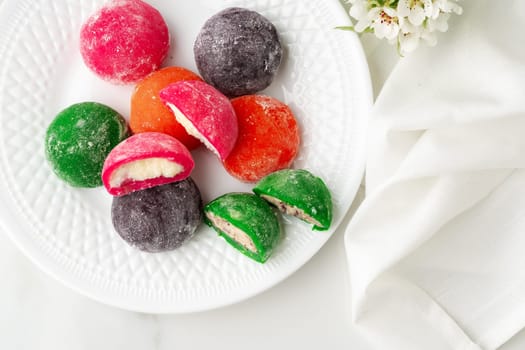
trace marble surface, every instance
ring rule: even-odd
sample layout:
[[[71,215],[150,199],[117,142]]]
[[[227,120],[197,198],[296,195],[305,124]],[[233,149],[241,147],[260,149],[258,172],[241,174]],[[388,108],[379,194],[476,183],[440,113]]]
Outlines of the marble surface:
[[[233,350],[249,348],[253,350],[295,348],[306,350],[323,348],[332,349],[373,350],[372,342],[362,337],[349,318],[349,288],[343,241],[344,227],[365,193],[362,188],[352,208],[345,219],[342,226],[319,252],[304,266],[289,278],[268,291],[238,304],[205,312],[181,315],[158,315],[134,313],[100,304],[74,292],[42,272],[17,250],[4,233],[0,231],[0,274],[2,281],[0,292],[0,349],[125,349],[130,350],[141,349],[156,350],[181,348],[194,350],[227,348]],[[375,94],[379,92],[382,85],[398,58],[394,49],[364,35],[362,39],[369,62]],[[521,332],[501,349],[516,350],[525,348],[525,332]]]

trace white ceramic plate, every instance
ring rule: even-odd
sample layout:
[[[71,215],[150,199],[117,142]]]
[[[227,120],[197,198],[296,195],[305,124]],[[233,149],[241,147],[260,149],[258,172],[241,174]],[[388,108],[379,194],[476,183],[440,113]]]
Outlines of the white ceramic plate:
[[[220,9],[231,6],[240,6],[259,11],[276,25],[286,50],[278,78],[265,93],[285,101],[295,113],[301,127],[302,147],[293,167],[308,169],[325,180],[333,194],[334,212],[333,226],[329,232],[315,232],[297,219],[284,218],[285,238],[266,264],[259,264],[238,253],[204,224],[190,242],[175,251],[157,254],[144,253],[130,247],[115,233],[110,220],[111,197],[101,189],[73,189],[58,180],[47,165],[44,154],[44,137],[47,126],[58,112],[73,103],[90,100],[105,103],[127,116],[131,86],[113,86],[98,79],[83,65],[78,48],[79,25],[103,2],[98,0],[26,1],[5,0],[0,18],[0,199],[0,217],[3,227],[18,246],[40,267],[70,287],[101,302],[132,310],[163,313],[189,312],[214,308],[236,302],[254,295],[283,280],[310,259],[326,242],[344,217],[358,189],[364,168],[366,114],[371,104],[371,86],[367,66],[359,41],[354,34],[335,30],[335,25],[348,25],[348,18],[337,0],[239,0],[149,1],[166,17],[174,43],[166,65],[179,65],[195,70],[192,51],[193,40],[206,19]],[[250,191],[251,187],[232,179],[211,153],[201,149],[195,152],[196,168],[192,176],[200,187],[205,202],[223,193],[233,191]]]

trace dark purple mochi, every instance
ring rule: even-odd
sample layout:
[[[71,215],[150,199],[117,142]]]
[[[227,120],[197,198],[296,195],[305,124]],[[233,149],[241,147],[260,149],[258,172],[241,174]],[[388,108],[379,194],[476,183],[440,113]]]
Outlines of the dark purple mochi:
[[[242,8],[233,7],[224,10],[209,18],[201,29],[194,44],[194,57],[199,72],[205,81],[213,86],[230,98],[248,94],[253,94],[264,89],[271,84],[278,70],[281,61],[283,50],[275,26],[267,19],[259,13]]]
[[[197,228],[203,221],[203,205],[199,189],[190,177],[181,181],[134,192],[126,195],[113,198],[111,212],[113,225],[118,234],[130,245],[147,252],[159,252],[172,250],[179,247],[194,235]]]

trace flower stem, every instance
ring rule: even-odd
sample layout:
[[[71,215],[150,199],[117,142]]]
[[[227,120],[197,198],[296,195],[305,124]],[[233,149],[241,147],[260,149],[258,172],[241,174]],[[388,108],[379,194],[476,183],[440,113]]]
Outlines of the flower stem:
[[[348,31],[354,31],[354,26],[338,26],[334,28],[336,29]]]
[[[335,29],[347,31],[354,31],[355,33],[355,29],[354,26],[338,26],[333,28]],[[373,33],[373,28],[369,27],[367,28],[366,28],[361,32],[356,32],[357,34],[368,33]]]

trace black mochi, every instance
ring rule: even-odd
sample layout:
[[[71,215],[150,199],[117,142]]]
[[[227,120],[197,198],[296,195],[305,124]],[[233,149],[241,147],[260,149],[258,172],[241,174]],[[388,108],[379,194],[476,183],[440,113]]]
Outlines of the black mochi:
[[[275,26],[267,19],[259,13],[246,9],[233,7],[224,10],[209,18],[201,29],[194,44],[194,56],[197,67],[204,80],[226,95],[231,98],[248,94],[253,94],[264,89],[271,84],[277,72],[282,58],[283,50]]]
[[[126,195],[113,198],[111,212],[113,225],[118,234],[129,244],[141,250],[149,252],[159,252],[172,250],[179,247],[194,235],[197,228],[203,220],[203,205],[199,189],[190,177],[181,181],[134,192]]]

